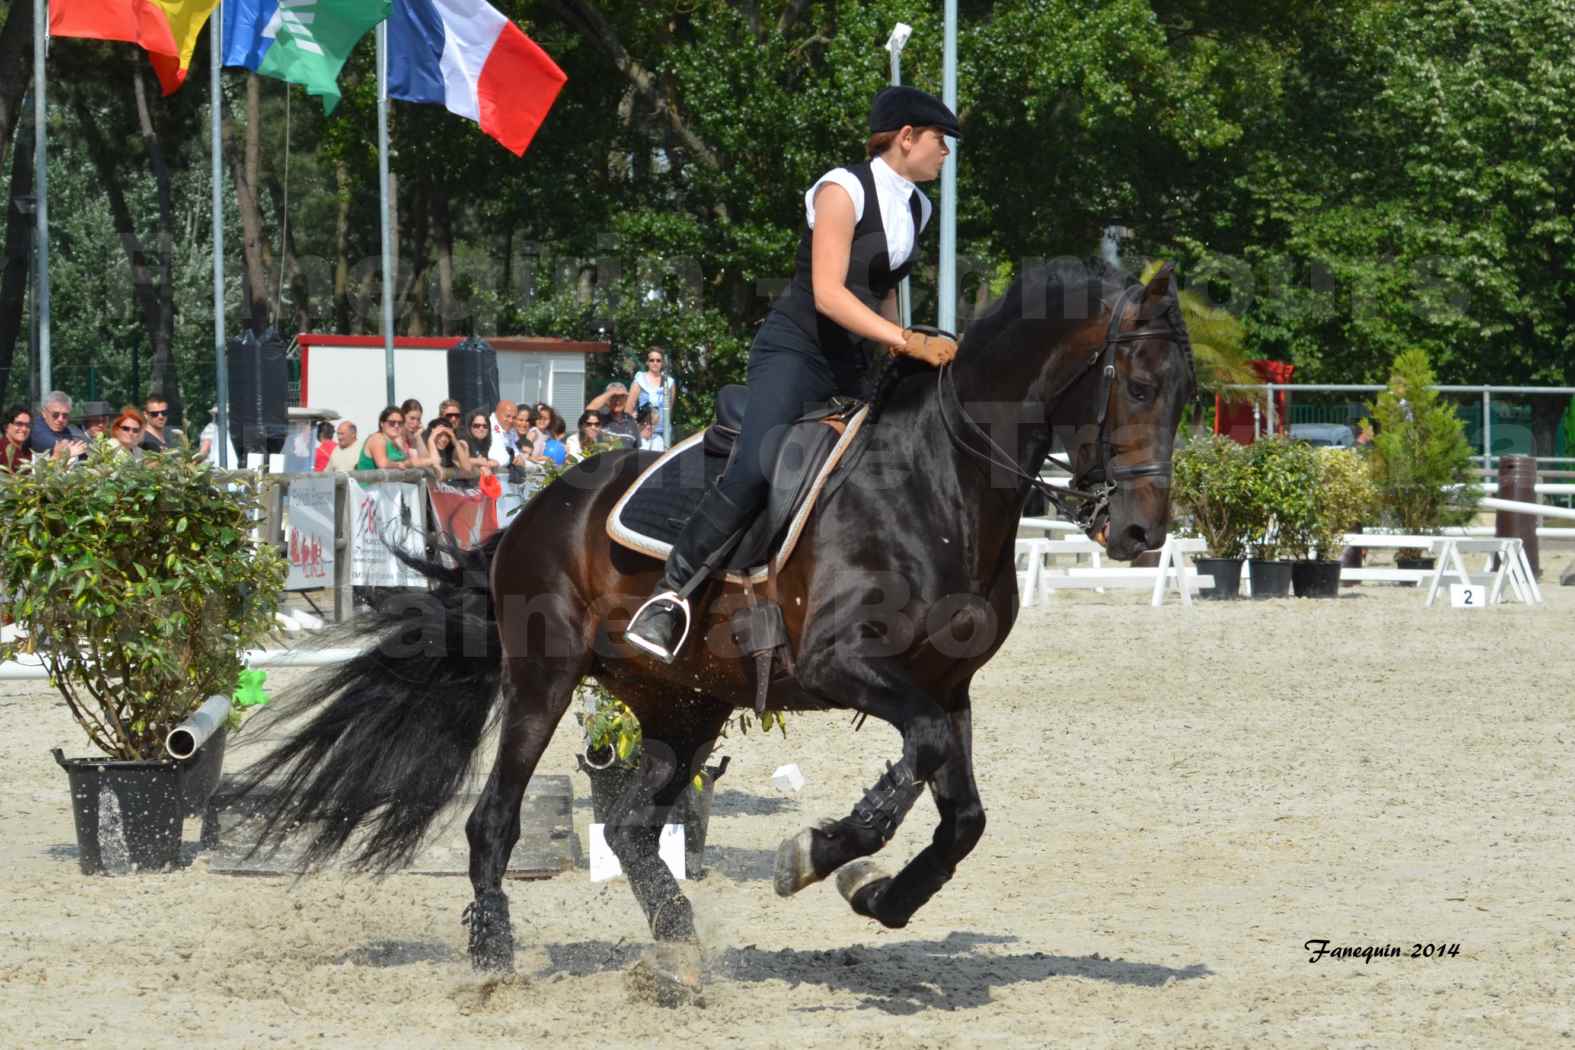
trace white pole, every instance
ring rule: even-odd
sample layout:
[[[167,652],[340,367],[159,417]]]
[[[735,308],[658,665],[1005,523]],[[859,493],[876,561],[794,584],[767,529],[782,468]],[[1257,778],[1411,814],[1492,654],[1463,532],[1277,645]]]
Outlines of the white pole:
[[[901,70],[900,55],[912,33],[911,27],[904,23],[899,22],[895,26],[885,45],[890,54],[890,82],[892,86],[901,86]],[[908,278],[904,278],[899,284],[897,294],[899,324],[905,329],[911,326],[911,312],[910,283]],[[915,230],[915,250],[917,250],[917,230]]]
[[[38,362],[41,397],[46,398],[53,389],[52,373],[48,227],[47,190],[45,61],[47,40],[47,19],[44,0],[34,0],[34,92],[36,209],[35,213],[37,250],[36,298]]]
[[[937,297],[937,327],[944,331],[955,333],[957,296],[956,281],[956,265],[957,139],[950,139],[950,152],[942,168]],[[944,0],[943,72],[943,101],[954,114],[957,110],[957,7],[956,0]]]
[[[215,420],[215,449],[220,470],[229,468],[228,405],[229,398],[224,299],[224,231],[223,227],[221,137],[222,101],[220,79],[223,50],[222,23],[223,11],[221,5],[214,9],[210,21],[210,138],[212,197],[214,330],[216,358],[215,369],[217,413]]]
[[[1483,465],[1485,470],[1492,471],[1491,416],[1491,394],[1485,388],[1482,393],[1483,423],[1482,433],[1483,437]]]
[[[385,354],[386,390],[386,404],[396,404],[395,385],[394,315],[393,286],[393,255],[389,217],[388,112],[386,22],[378,22],[376,34],[378,103],[378,143],[383,300],[382,307],[382,319]]]

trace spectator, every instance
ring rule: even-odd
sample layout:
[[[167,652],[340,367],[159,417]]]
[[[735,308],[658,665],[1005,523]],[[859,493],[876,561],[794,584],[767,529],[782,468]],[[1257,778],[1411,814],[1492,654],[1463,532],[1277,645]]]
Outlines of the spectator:
[[[544,464],[550,462],[558,466],[563,466],[567,459],[567,451],[563,438],[566,428],[562,419],[550,405],[542,404],[538,408],[534,427],[531,432],[531,445],[528,458],[532,462]]]
[[[318,423],[316,434],[318,443],[315,451],[313,468],[314,472],[323,472],[328,469],[329,458],[336,447],[334,426],[325,420]]]
[[[89,443],[101,436],[108,436],[109,426],[114,411],[107,401],[90,401],[83,403],[80,407],[83,418],[83,428]]]
[[[590,450],[601,441],[601,432],[602,418],[599,412],[588,410],[581,414],[577,422],[576,433],[568,438],[565,444],[567,454],[577,460],[583,459]]]
[[[505,399],[498,402],[489,421],[492,444],[497,445],[507,444],[508,435],[513,429],[518,410],[515,403]]]
[[[201,432],[198,458],[204,459],[216,468],[221,467],[219,455],[217,416],[218,407],[209,408],[211,419]],[[224,437],[225,462],[222,468],[232,470],[241,469],[244,465],[237,453],[228,432]]]
[[[341,420],[334,429],[335,447],[328,457],[326,470],[330,472],[349,472],[357,469],[360,453],[357,447],[358,429],[354,423],[348,420]]]
[[[673,379],[663,374],[665,355],[661,348],[653,346],[648,350],[646,358],[646,370],[635,374],[631,381],[630,390],[634,392],[636,400],[633,406],[637,420],[641,410],[648,408],[652,410],[652,431],[665,440],[667,434],[666,423],[676,404],[676,388]]]
[[[356,470],[389,469],[399,469],[405,466],[409,457],[405,443],[404,418],[399,406],[389,405],[379,414],[379,432],[367,437],[356,465]]]
[[[30,436],[30,449],[35,454],[47,454],[59,457],[78,457],[84,455],[88,446],[87,434],[70,423],[72,404],[71,398],[62,391],[53,391],[45,398],[42,416],[34,419]]]
[[[488,465],[509,466],[510,455],[500,436],[497,440],[498,452],[494,453],[494,440],[493,423],[485,409],[477,408],[468,413],[466,431],[462,436],[465,451],[472,466],[480,467],[484,461]]]
[[[407,400],[400,406],[404,417],[404,427],[405,445],[408,456],[407,465],[411,467],[422,467],[432,465],[432,459],[423,437],[422,420],[424,409],[419,400],[412,398]]]
[[[133,406],[125,406],[110,425],[110,433],[116,443],[116,447],[126,455],[140,457],[145,450],[141,442],[146,431],[144,416]]]
[[[614,382],[609,384],[602,394],[593,399],[586,407],[603,413],[603,437],[615,437],[622,440],[631,448],[638,443],[638,429],[634,419],[627,412],[628,389],[623,383]]]
[[[167,427],[169,412],[168,400],[160,393],[149,393],[145,400],[143,413],[144,427],[141,444],[145,451],[163,451],[184,441],[184,435],[177,429]]]
[[[657,433],[654,420],[657,414],[649,404],[639,409],[637,416],[637,422],[639,435],[638,449],[661,452],[666,451],[666,443],[662,434]]]
[[[459,401],[452,399],[446,399],[439,403],[436,419],[441,419],[449,425],[451,431],[457,434],[461,426],[463,418],[463,408]]]
[[[470,456],[467,443],[457,438],[445,418],[434,419],[427,429],[427,443],[432,452],[434,469],[464,472],[477,469],[481,477],[490,476],[492,472],[491,465],[485,460],[473,461]],[[453,484],[463,488],[476,488],[476,480],[467,478],[454,479]]]
[[[22,406],[14,406],[5,411],[4,441],[0,446],[0,471],[14,473],[28,464],[32,456],[30,441],[33,418],[30,410]]]

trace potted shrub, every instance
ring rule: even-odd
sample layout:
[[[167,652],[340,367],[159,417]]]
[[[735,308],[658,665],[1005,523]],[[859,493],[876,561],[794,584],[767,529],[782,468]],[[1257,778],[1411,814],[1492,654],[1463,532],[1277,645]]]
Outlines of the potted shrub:
[[[1213,586],[1199,590],[1200,598],[1228,599],[1238,597],[1241,571],[1251,519],[1249,500],[1250,491],[1246,448],[1225,435],[1204,434],[1190,437],[1174,454],[1171,496],[1178,509],[1190,517],[1192,529],[1207,543],[1211,556],[1193,560],[1199,574],[1212,576]]]
[[[1344,534],[1360,527],[1374,511],[1377,496],[1365,456],[1354,448],[1325,448],[1316,450],[1318,480],[1311,521],[1303,542],[1314,558],[1293,564],[1293,587],[1297,597],[1334,597],[1338,594]]]
[[[1289,596],[1292,579],[1292,563],[1284,557],[1306,546],[1302,541],[1309,533],[1313,517],[1314,493],[1318,480],[1316,452],[1312,446],[1280,436],[1261,437],[1247,448],[1250,531],[1248,541],[1252,598],[1259,599]]]
[[[243,650],[258,645],[271,631],[286,568],[276,549],[253,540],[256,491],[247,481],[216,484],[208,464],[176,452],[132,458],[100,441],[81,464],[45,459],[0,481],[0,604],[22,630],[19,640],[0,645],[0,661],[31,652],[41,660],[72,714],[102,757],[69,759],[53,751],[71,781],[82,871],[87,873],[129,865],[144,869],[160,868],[178,857],[187,771],[207,782],[214,776],[212,752],[195,754],[186,765],[169,759],[165,750],[167,736],[214,695],[231,696],[243,665]]]
[[[1473,460],[1463,421],[1432,387],[1435,378],[1425,351],[1413,348],[1396,356],[1386,389],[1380,393],[1369,420],[1363,420],[1362,428],[1372,434],[1370,457],[1373,480],[1386,523],[1408,534],[1430,534],[1443,526],[1464,524],[1472,518],[1479,493],[1473,473]],[[1423,550],[1401,550],[1396,560],[1408,559],[1414,567],[1432,568],[1431,559],[1422,559]]]
[[[638,720],[626,706],[592,678],[581,682],[582,711],[576,715],[584,734],[584,751],[576,760],[591,782],[593,819],[605,824],[614,802],[636,776],[643,739]],[[718,763],[706,766],[694,775],[692,783],[675,804],[669,821],[684,824],[686,876],[693,879],[704,876],[703,856],[715,783],[725,772],[731,760],[724,756]],[[774,727],[787,734],[783,715],[768,710],[760,718],[761,728],[768,730]],[[741,712],[732,719],[742,733],[753,725],[752,712]]]

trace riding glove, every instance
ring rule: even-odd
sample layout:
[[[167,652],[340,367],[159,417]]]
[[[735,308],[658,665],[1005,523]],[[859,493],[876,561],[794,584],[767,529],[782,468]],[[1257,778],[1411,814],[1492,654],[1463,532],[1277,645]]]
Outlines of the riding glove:
[[[895,349],[897,353],[921,360],[933,367],[941,367],[953,360],[957,351],[957,344],[955,340],[946,336],[912,329],[904,331],[905,339],[904,345]]]

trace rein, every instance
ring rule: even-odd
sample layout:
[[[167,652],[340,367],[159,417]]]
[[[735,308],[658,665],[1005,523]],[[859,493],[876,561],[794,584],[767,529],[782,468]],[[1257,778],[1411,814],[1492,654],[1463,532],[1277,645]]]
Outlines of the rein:
[[[957,394],[950,361],[937,371],[937,392],[942,422],[950,440],[958,449],[996,468],[1002,469],[1039,490],[1063,516],[1088,532],[1101,512],[1105,511],[1118,482],[1171,475],[1171,464],[1155,461],[1129,466],[1111,466],[1106,424],[1116,374],[1115,357],[1119,344],[1174,334],[1172,328],[1145,327],[1122,333],[1119,329],[1125,308],[1144,290],[1141,284],[1124,289],[1113,308],[1105,340],[1086,362],[1046,400],[1052,410],[1063,395],[1093,368],[1102,363],[1098,416],[1100,463],[1084,477],[1077,476],[1070,463],[1049,455],[1046,459],[1074,475],[1072,488],[1058,489],[1046,484],[1035,475],[1027,472],[968,413]],[[988,449],[970,445],[956,432],[946,410],[948,390],[961,420],[972,432],[987,443]],[[1090,480],[1097,482],[1091,489],[1082,487]],[[1067,497],[1079,501],[1079,505],[1068,502]]]

